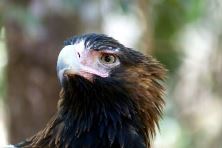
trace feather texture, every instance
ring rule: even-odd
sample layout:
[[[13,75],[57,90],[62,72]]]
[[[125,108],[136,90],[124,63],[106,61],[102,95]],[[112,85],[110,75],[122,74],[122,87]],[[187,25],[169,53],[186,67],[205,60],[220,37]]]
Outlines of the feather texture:
[[[87,80],[80,76],[76,75],[65,78],[62,90],[61,89],[60,100],[58,106],[58,112],[54,115],[45,128],[32,137],[16,145],[18,147],[35,147],[80,148],[149,148],[152,139],[155,135],[155,130],[158,125],[158,121],[161,116],[164,103],[162,97],[164,89],[161,84],[165,74],[165,70],[160,63],[150,56],[145,56],[138,52],[124,46],[113,39],[104,35],[89,34],[91,35],[84,35],[79,37],[75,37],[65,42],[66,45],[73,44],[84,39],[86,48],[98,50],[108,49],[113,50],[118,48],[119,52],[119,57],[122,65],[112,70],[111,75],[105,79],[98,76],[94,77],[93,81]]]

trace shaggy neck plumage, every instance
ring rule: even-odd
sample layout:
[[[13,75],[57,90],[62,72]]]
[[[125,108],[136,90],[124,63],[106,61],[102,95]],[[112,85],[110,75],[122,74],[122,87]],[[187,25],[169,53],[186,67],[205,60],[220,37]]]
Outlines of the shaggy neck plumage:
[[[70,145],[74,145],[77,147],[84,143],[86,147],[123,147],[121,146],[130,147],[136,147],[140,148],[145,146],[144,139],[145,138],[142,132],[142,126],[140,120],[136,114],[137,112],[135,105],[126,90],[124,90],[118,82],[118,84],[114,81],[110,82],[109,79],[100,81],[99,79],[95,79],[94,84],[80,77],[72,79],[71,77],[68,81],[65,81],[63,90],[62,95],[62,101],[60,105],[59,112],[59,116],[62,120],[64,124],[64,127],[61,133],[62,143]]]

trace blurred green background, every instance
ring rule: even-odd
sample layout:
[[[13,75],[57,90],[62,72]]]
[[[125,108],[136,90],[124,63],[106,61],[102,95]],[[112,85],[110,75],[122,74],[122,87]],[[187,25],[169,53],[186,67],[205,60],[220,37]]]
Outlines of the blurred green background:
[[[19,1],[7,0],[1,0],[0,3],[0,145],[4,145],[10,143],[15,143],[33,134],[44,126],[55,111],[59,92],[59,86],[56,75],[56,59],[60,49],[63,47],[63,41],[73,35],[92,32],[104,33],[115,38],[125,45],[133,48],[147,54],[152,54],[166,66],[169,70],[166,85],[167,90],[165,95],[166,105],[163,118],[160,123],[160,131],[154,141],[154,148],[222,148],[222,26],[222,0],[216,0],[102,0],[47,0],[43,1],[33,0],[23,0]]]

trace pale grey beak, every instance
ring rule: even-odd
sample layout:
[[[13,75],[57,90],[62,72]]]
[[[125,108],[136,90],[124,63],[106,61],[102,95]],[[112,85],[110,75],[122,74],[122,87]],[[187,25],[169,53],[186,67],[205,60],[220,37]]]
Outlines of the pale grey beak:
[[[72,75],[76,74],[79,70],[80,68],[79,53],[75,50],[75,46],[73,45],[66,45],[61,51],[58,57],[57,64],[57,73],[61,86],[63,83],[64,77],[68,75],[68,74]]]

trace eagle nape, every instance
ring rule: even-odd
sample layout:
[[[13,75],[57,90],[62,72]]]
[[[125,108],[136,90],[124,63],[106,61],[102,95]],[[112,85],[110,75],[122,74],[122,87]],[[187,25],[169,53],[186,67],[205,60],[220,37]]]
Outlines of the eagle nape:
[[[57,74],[61,87],[60,98],[57,111],[45,127],[35,135],[13,146],[16,147],[30,147],[71,148],[151,148],[152,139],[155,135],[159,120],[162,114],[164,103],[162,96],[165,88],[162,85],[162,81],[164,80],[166,71],[162,65],[151,56],[146,56],[139,52],[126,47],[114,39],[105,35],[92,33],[73,37],[64,42],[64,47],[59,54],[57,64]]]

